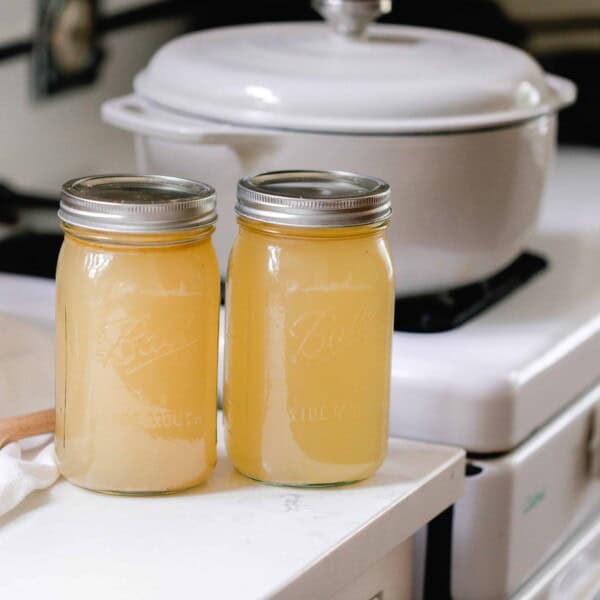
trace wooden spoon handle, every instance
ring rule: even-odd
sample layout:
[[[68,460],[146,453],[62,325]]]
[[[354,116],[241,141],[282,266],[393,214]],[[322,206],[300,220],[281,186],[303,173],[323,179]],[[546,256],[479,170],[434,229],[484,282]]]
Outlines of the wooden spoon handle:
[[[0,448],[7,444],[30,436],[54,432],[55,426],[55,409],[49,409],[28,414],[0,419]]]

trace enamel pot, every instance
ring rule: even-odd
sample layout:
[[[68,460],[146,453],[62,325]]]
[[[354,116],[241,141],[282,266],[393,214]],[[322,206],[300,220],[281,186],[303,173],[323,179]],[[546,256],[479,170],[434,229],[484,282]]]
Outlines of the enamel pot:
[[[368,23],[382,7],[381,0],[320,0],[317,7],[330,23],[288,23],[227,27],[192,33],[169,42],[158,51],[134,81],[134,93],[105,102],[102,114],[106,122],[134,133],[139,171],[202,179],[218,189],[219,218],[215,241],[223,273],[236,229],[234,210],[236,181],[243,175],[282,169],[326,169],[350,171],[380,177],[392,186],[393,213],[389,236],[395,266],[397,294],[406,295],[443,290],[483,278],[502,268],[523,250],[538,216],[548,170],[555,147],[558,110],[574,101],[576,92],[572,82],[547,74],[522,50],[494,41],[448,31]]]

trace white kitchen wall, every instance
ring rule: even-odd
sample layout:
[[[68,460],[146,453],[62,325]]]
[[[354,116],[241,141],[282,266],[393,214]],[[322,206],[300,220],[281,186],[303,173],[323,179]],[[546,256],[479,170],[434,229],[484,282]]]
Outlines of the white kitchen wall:
[[[57,196],[61,183],[71,177],[93,173],[135,171],[132,140],[130,136],[104,124],[99,117],[100,104],[106,99],[130,91],[133,75],[143,67],[154,51],[167,40],[181,32],[184,24],[182,19],[171,19],[137,25],[107,33],[101,42],[106,54],[99,77],[93,85],[63,92],[42,100],[34,100],[30,94],[30,63],[28,55],[21,55],[0,62],[0,179],[17,189],[43,193]],[[31,0],[1,0],[0,5],[0,44],[31,38],[35,20],[35,3]],[[103,14],[142,5],[147,3],[133,0],[109,0],[101,4]]]
[[[35,19],[36,2],[33,0],[3,0],[0,4],[0,43],[4,43],[30,36],[33,30]]]

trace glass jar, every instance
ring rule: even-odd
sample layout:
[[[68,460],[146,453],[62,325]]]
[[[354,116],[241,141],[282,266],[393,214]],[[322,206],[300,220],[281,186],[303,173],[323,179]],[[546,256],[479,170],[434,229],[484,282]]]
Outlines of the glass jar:
[[[377,471],[387,452],[391,346],[394,304],[394,274],[386,232],[391,211],[388,185],[380,180],[339,172],[290,171],[263,174],[239,181],[237,211],[239,232],[230,256],[226,289],[226,325],[224,407],[228,455],[238,471],[254,479],[270,483],[298,486],[336,485],[364,479]]]
[[[214,189],[204,184],[171,177],[147,176],[96,176],[70,181],[63,186],[59,215],[65,235],[57,267],[56,338],[56,452],[61,474],[77,485],[97,491],[124,494],[168,493],[194,486],[207,478],[216,462],[217,355],[220,283],[217,261],[211,238],[216,219]]]

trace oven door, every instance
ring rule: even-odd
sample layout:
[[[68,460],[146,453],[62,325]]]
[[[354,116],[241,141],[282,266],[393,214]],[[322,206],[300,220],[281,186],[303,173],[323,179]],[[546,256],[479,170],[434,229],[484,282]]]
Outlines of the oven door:
[[[471,458],[464,493],[455,506],[452,534],[452,599],[457,600],[479,600],[483,598],[504,598],[512,596],[565,547],[582,525],[600,514],[600,386],[596,385],[515,450],[499,457]],[[556,598],[580,598],[572,595],[560,595]]]
[[[560,551],[514,596],[514,600],[562,600],[570,598],[581,600],[600,600],[600,515],[591,522],[582,527]]]

